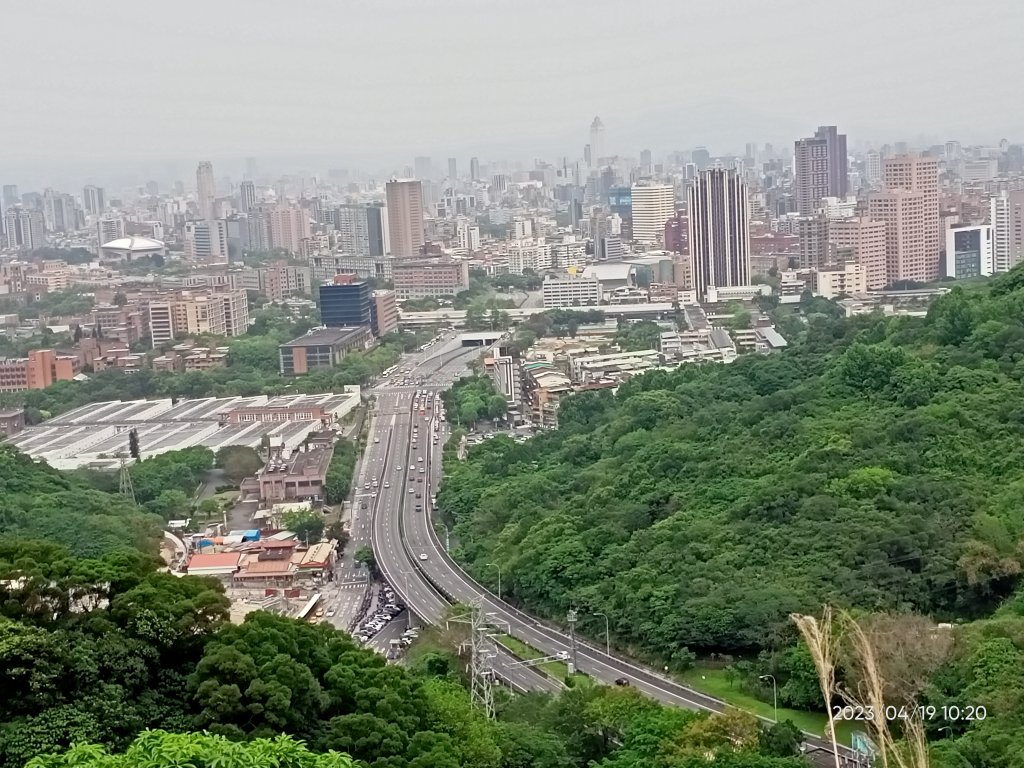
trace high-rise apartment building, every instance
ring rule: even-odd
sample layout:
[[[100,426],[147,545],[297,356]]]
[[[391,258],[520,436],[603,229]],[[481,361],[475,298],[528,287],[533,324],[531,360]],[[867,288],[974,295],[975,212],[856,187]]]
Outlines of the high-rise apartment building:
[[[664,236],[665,223],[676,213],[674,186],[668,184],[638,183],[630,189],[632,237],[636,243],[651,244],[660,243]]]
[[[125,236],[125,230],[123,218],[109,216],[100,219],[96,222],[97,238],[97,245],[101,246]]]
[[[338,235],[337,247],[340,252],[348,254],[367,255],[376,257],[385,255],[389,238],[387,219],[387,209],[379,204],[363,205],[359,204],[339,205],[334,212],[334,222]]]
[[[83,204],[86,214],[96,216],[101,215],[105,209],[105,194],[104,189],[93,185],[84,186],[83,193]]]
[[[341,274],[334,277],[331,283],[322,284],[319,288],[319,292],[322,323],[328,327],[357,327],[361,326],[372,327],[373,300],[371,283],[358,279],[352,274]]]
[[[872,186],[880,184],[883,178],[882,169],[882,155],[877,150],[869,150],[865,156],[865,173],[867,182]]]
[[[822,198],[827,197],[845,198],[848,190],[848,158],[845,134],[839,134],[835,126],[820,126],[813,137],[801,139],[794,143],[794,176],[797,210],[802,215],[812,215],[817,212]]]
[[[4,212],[5,229],[8,247],[14,249],[31,250],[45,247],[45,235],[44,218],[42,212],[16,206],[8,209]]]
[[[749,201],[746,185],[734,170],[712,169],[700,173],[688,189],[688,210],[689,246],[693,268],[693,284],[700,297],[705,297],[710,286],[718,288],[748,285],[750,281],[750,256]]]
[[[889,246],[898,250],[890,250],[888,258],[889,280],[911,280],[930,283],[941,275],[940,254],[944,246],[944,235],[939,214],[938,187],[938,162],[936,158],[905,154],[886,159],[883,168],[884,187],[887,192],[902,191],[921,194],[920,227],[922,242],[918,243],[913,240],[919,228],[913,209],[915,204],[910,196],[903,195],[897,205],[893,198],[879,197],[876,204],[888,211],[887,223],[893,224],[898,220],[892,217],[898,212],[901,232],[888,234]],[[880,218],[872,213],[869,198],[869,215],[873,218]],[[896,263],[908,258],[908,263]]]
[[[223,263],[229,261],[228,237],[226,221],[222,220],[186,221],[184,232],[184,250],[186,258],[191,260],[212,263]]]
[[[247,213],[256,207],[256,191],[254,181],[247,180],[240,183],[239,190],[239,210],[243,213]]]
[[[413,257],[419,255],[424,244],[424,207],[421,181],[415,179],[391,179],[386,185],[387,219],[391,254],[398,257]]]
[[[311,237],[310,216],[304,209],[284,206],[280,206],[268,212],[271,248],[283,248],[293,254],[299,254],[302,249],[302,241]]]
[[[211,220],[215,218],[216,187],[213,172],[213,165],[208,161],[202,161],[197,168],[197,206],[200,218],[204,220]]]
[[[993,266],[994,272],[1005,272],[1024,261],[1024,191],[1019,190],[1007,191],[1003,190],[990,201],[990,222],[992,226]]]
[[[839,257],[847,254],[864,269],[867,290],[882,290],[888,282],[887,271],[887,227],[885,222],[864,217],[850,217],[829,222],[829,239]]]
[[[928,236],[925,225],[925,200],[923,192],[903,189],[893,189],[872,193],[868,199],[868,214],[870,219],[884,222],[886,229],[886,285],[899,281],[929,282],[938,278],[938,254],[930,252],[927,246]]]
[[[832,251],[829,240],[829,222],[825,215],[817,215],[796,217],[792,224],[792,233],[798,237],[798,262],[800,267],[804,269],[821,269],[833,262]]]

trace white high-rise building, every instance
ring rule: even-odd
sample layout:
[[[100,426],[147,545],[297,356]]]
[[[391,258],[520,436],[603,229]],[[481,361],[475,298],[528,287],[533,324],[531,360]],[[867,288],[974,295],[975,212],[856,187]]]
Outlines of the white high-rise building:
[[[90,215],[101,215],[105,208],[105,198],[104,189],[93,185],[84,186],[83,193],[83,205],[86,213]]]
[[[689,246],[693,264],[693,283],[699,297],[703,298],[711,287],[720,288],[750,285],[750,271],[749,199],[746,184],[734,170],[708,169],[699,174],[688,189],[688,212]]]
[[[211,220],[215,218],[215,211],[216,189],[213,171],[212,163],[208,161],[199,162],[197,170],[197,205],[200,217],[205,220]]]
[[[186,221],[184,235],[185,255],[188,259],[215,263],[228,261],[227,226],[225,220]]]
[[[990,201],[990,219],[992,230],[993,272],[1007,272],[1024,260],[1024,191],[1017,190],[1011,191],[1003,190]]]
[[[97,245],[101,246],[105,244],[124,237],[125,235],[124,221],[118,217],[101,218],[97,223]]]
[[[673,185],[648,183],[635,184],[631,189],[632,213],[632,236],[635,243],[656,244],[663,242],[665,225],[675,214],[675,193]]]

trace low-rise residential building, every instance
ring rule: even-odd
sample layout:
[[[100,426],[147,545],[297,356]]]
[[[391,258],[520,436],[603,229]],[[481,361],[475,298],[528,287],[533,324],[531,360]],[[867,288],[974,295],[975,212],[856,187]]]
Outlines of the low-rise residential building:
[[[295,376],[304,375],[318,368],[329,368],[339,364],[348,352],[369,349],[373,343],[373,336],[369,327],[360,327],[350,328],[321,328],[315,329],[300,337],[279,346],[280,371],[282,375]]]
[[[847,262],[847,263],[819,269],[813,275],[815,284],[814,293],[819,296],[829,299],[845,296],[862,295],[868,290],[866,268],[857,262]]]
[[[395,260],[392,268],[393,280],[398,300],[444,296],[453,296],[469,288],[469,266],[467,262],[442,257],[422,259],[416,258]]]
[[[586,384],[611,377],[618,378],[622,374],[634,375],[639,372],[659,367],[663,361],[661,354],[655,350],[643,350],[574,357],[570,359],[573,383]]]
[[[245,292],[232,290],[192,292],[184,290],[150,298],[148,302],[148,322],[153,348],[157,347],[178,337],[205,334],[224,336],[240,336],[247,332],[249,324],[248,303]]]
[[[555,428],[558,423],[558,410],[561,398],[573,392],[572,382],[569,377],[557,369],[552,362],[540,360],[525,361],[521,367],[522,379],[522,403],[523,415],[538,428]]]
[[[10,408],[6,409],[0,409],[0,437],[7,437],[21,432],[25,427],[25,411],[21,408]]]

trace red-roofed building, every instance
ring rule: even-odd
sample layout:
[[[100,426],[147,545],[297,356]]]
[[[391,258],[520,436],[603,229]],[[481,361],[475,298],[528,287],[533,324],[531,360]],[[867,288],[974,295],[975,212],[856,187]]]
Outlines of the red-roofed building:
[[[210,576],[224,577],[229,576],[238,570],[241,555],[237,552],[221,552],[223,553],[195,554],[190,558],[187,569],[189,575]]]

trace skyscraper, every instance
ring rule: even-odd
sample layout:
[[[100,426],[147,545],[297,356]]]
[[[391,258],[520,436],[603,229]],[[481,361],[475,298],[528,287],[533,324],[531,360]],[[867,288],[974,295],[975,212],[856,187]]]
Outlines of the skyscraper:
[[[215,219],[214,210],[216,195],[216,189],[212,164],[208,161],[202,161],[197,168],[197,206],[200,218],[204,220]]]
[[[749,203],[746,185],[734,170],[710,169],[699,174],[688,190],[688,214],[689,244],[694,274],[693,284],[699,296],[704,297],[709,286],[720,287],[742,286],[750,284],[750,256]]]
[[[472,181],[478,181],[480,178],[480,168],[479,159],[476,157],[472,157],[470,160],[470,176]]]
[[[239,208],[242,213],[247,213],[256,207],[256,192],[254,182],[250,180],[240,182],[239,191]]]
[[[389,238],[392,256],[409,257],[418,256],[425,241],[423,224],[424,208],[421,182],[416,179],[391,179],[386,185],[387,214]]]
[[[2,191],[2,199],[3,207],[5,210],[13,207],[19,204],[20,200],[17,185],[4,185]]]
[[[938,194],[938,158],[905,154],[886,159],[883,169],[883,179],[885,188],[889,190],[902,189],[923,194],[924,257],[929,263],[928,269],[921,273],[926,278],[921,281],[926,282],[936,279],[941,275],[940,254],[944,247],[945,236],[940,222]]]
[[[820,126],[813,137],[797,140],[794,146],[794,176],[798,211],[802,216],[815,214],[823,197],[846,198],[848,188],[846,134],[839,134],[835,126]]]
[[[992,228],[993,271],[1005,273],[1024,260],[1024,191],[1017,190],[1011,191],[1004,190],[990,200],[990,219]]]
[[[433,168],[431,158],[424,156],[414,157],[414,173],[415,177],[421,180],[430,180],[433,176]]]
[[[184,250],[186,258],[197,261],[212,263],[226,263],[229,259],[227,228],[225,220],[208,220],[186,222],[184,232]]]
[[[269,222],[271,246],[275,248],[283,248],[295,255],[300,254],[302,247],[302,241],[311,237],[310,218],[306,211],[300,208],[295,208],[280,206],[269,212]]]
[[[652,153],[650,149],[641,150],[640,157],[640,170],[643,175],[651,175],[653,170],[652,157]]]
[[[819,126],[815,134],[815,138],[824,140],[827,146],[829,191],[827,196],[843,198],[848,194],[848,167],[847,138],[845,134],[839,134],[836,126]]]
[[[448,158],[447,164],[448,170],[447,175],[449,180],[454,181],[458,179],[457,172],[457,158]]]
[[[665,223],[676,213],[674,186],[668,184],[638,183],[631,188],[631,203],[632,237],[635,242],[652,244],[661,242],[664,236]]]
[[[599,117],[595,116],[591,124],[589,134],[590,138],[591,166],[597,168],[606,156],[606,143],[605,126]]]
[[[385,255],[386,230],[387,224],[384,206],[377,204],[372,205],[352,204],[338,206],[335,212],[335,225],[338,232],[338,249],[341,253],[379,257]]]
[[[105,210],[105,196],[104,189],[93,185],[84,186],[83,193],[83,204],[85,211],[88,215],[98,216]]]

